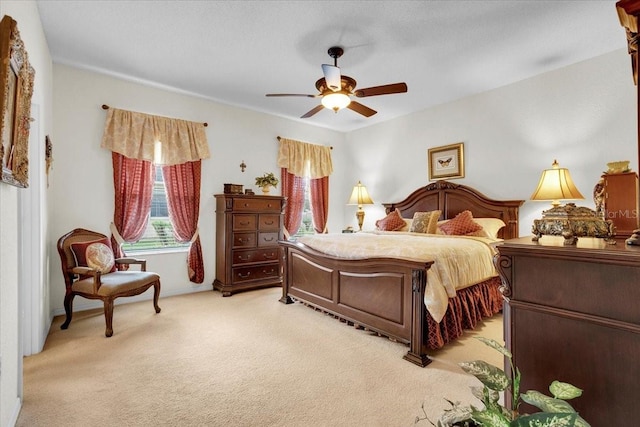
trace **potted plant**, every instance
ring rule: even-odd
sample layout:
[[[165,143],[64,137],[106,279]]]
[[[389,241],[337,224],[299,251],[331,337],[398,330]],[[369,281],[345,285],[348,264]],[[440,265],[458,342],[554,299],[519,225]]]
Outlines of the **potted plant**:
[[[255,184],[262,188],[263,194],[268,194],[271,186],[276,187],[279,181],[272,172],[270,172],[255,178]]]
[[[478,337],[479,340],[503,354],[508,359],[511,372],[512,381],[503,370],[481,360],[460,363],[461,368],[481,381],[483,387],[472,387],[472,392],[483,404],[485,408],[477,408],[471,405],[463,406],[458,402],[453,402],[446,399],[451,406],[438,420],[436,425],[427,417],[423,407],[424,417],[416,417],[416,423],[426,419],[434,426],[441,427],[459,426],[472,427],[478,426],[495,427],[511,427],[528,426],[545,427],[564,426],[589,427],[588,423],[578,415],[574,409],[566,400],[578,397],[582,394],[582,390],[570,384],[557,381],[553,381],[549,387],[552,397],[531,389],[525,393],[520,394],[520,372],[512,363],[512,355],[506,348],[494,340]],[[511,410],[499,404],[500,392],[511,392],[513,406]],[[521,402],[525,402],[542,410],[533,414],[520,414],[518,409]]]

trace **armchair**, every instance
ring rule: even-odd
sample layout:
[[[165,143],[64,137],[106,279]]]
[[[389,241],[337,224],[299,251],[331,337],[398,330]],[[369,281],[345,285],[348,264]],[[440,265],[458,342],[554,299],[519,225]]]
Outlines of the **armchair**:
[[[154,287],[154,297],[153,302],[156,313],[161,311],[158,302],[160,291],[160,278],[158,274],[146,271],[146,260],[131,258],[124,258],[114,259],[113,253],[109,239],[105,235],[85,229],[77,228],[61,237],[57,243],[57,249],[61,258],[62,270],[65,280],[66,290],[64,304],[66,315],[66,321],[61,325],[61,329],[67,329],[72,319],[73,298],[77,295],[90,299],[99,299],[103,301],[106,324],[105,336],[110,338],[113,334],[112,324],[114,301],[118,297],[133,296],[143,293],[152,286]],[[119,271],[116,266],[128,266],[133,264],[139,265],[139,270]]]

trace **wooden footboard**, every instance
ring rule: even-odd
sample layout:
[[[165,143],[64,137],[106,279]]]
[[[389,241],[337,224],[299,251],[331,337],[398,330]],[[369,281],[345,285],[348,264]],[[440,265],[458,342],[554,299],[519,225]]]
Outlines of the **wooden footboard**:
[[[422,367],[430,363],[426,353],[427,347],[424,341],[426,323],[424,299],[427,271],[433,262],[427,262],[389,258],[374,258],[363,260],[348,260],[327,256],[300,243],[283,241],[279,243],[283,249],[284,267],[283,295],[280,301],[286,304],[293,302],[292,298],[299,300],[320,308],[329,313],[409,345],[409,350],[403,358]]]

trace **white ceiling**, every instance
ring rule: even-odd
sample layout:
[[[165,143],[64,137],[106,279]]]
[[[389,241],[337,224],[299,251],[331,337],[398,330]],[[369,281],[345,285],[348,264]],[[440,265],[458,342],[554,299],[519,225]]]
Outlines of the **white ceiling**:
[[[188,1],[116,1],[36,1],[54,63],[75,66],[197,95],[214,101],[282,116],[341,131],[349,131],[522,80],[532,76],[626,47],[625,33],[617,18],[614,0],[587,1]],[[399,82],[407,82],[408,93],[361,98],[357,100],[379,112],[368,119],[348,109],[337,113],[324,109],[308,120],[298,118],[317,105],[319,99],[296,97],[265,97],[266,93],[316,94],[315,81],[322,77],[321,64],[334,61],[327,55],[328,48],[335,45],[343,47],[346,53],[337,61],[343,73],[356,79],[360,88]]]

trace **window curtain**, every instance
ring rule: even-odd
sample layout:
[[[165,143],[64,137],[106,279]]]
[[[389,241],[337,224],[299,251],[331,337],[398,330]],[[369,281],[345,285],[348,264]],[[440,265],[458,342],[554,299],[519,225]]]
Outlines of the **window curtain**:
[[[326,226],[328,214],[328,202],[329,182],[328,177],[321,177],[323,178],[311,179],[310,182],[310,192],[311,208],[315,233],[326,233],[327,231]]]
[[[190,281],[202,284],[204,273],[204,268],[199,237],[197,231],[200,197],[200,160],[210,157],[209,150],[203,123],[194,122],[117,109],[109,108],[106,119],[101,147],[112,151],[114,160],[114,186],[116,194],[112,240],[136,241],[142,236],[149,215],[153,183],[153,163],[168,166],[185,165],[165,173],[163,167],[163,176],[169,177],[166,183],[170,209],[170,216],[177,238],[192,241],[188,259],[188,273]],[[121,255],[120,245],[116,244],[117,249]],[[187,163],[198,163],[197,167]]]
[[[287,238],[296,234],[301,224],[304,204],[304,197],[305,187],[304,178],[288,172],[286,168],[281,168],[281,184],[282,195],[287,197],[287,201],[284,212],[284,223],[285,233]]]
[[[111,238],[115,257],[120,257],[124,255],[120,246],[124,242],[134,242],[141,238],[144,233],[149,218],[154,179],[154,168],[151,162],[126,157],[116,152],[112,152],[113,175],[115,195],[113,223],[116,229]]]
[[[296,233],[300,225],[304,203],[304,177],[309,177],[311,180],[310,184],[312,213],[315,231],[319,233],[325,232],[328,213],[329,187],[328,177],[333,171],[331,155],[331,147],[323,146],[279,137],[280,143],[278,155],[278,166],[282,168],[282,193],[287,199],[287,205],[285,209],[285,226],[292,235]],[[292,174],[295,178],[288,177]],[[287,227],[288,223],[292,228]],[[285,187],[285,182],[289,183]]]
[[[189,253],[187,260],[189,280],[194,283],[202,283],[204,279],[204,266],[200,238],[198,230],[201,178],[201,160],[175,165],[163,166],[162,171],[167,193],[169,216],[177,240],[181,242],[191,242]]]

